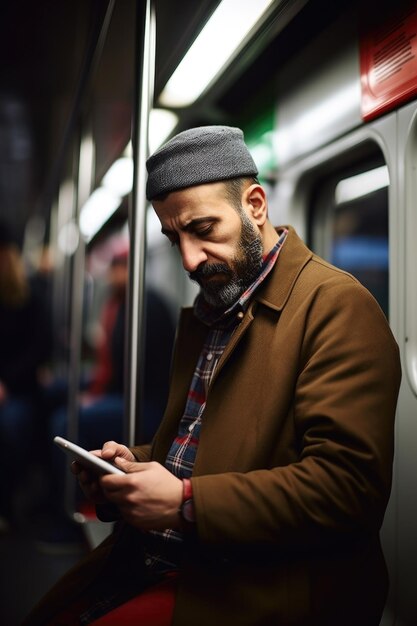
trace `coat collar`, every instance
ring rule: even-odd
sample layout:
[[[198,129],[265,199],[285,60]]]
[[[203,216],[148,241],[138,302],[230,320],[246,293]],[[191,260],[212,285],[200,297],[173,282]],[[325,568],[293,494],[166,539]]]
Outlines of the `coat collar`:
[[[277,311],[281,311],[289,297],[296,281],[300,273],[308,261],[312,258],[313,254],[305,245],[297,234],[293,227],[289,226],[284,226],[289,230],[287,238],[278,258],[276,266],[271,273],[270,279],[265,281],[265,283],[255,294],[253,300],[263,304]],[[277,232],[284,227],[277,227]]]
[[[288,230],[288,235],[274,267],[264,282],[255,293],[243,319],[228,343],[220,359],[211,381],[212,384],[240,340],[254,320],[256,315],[256,307],[260,303],[272,309],[277,312],[281,311],[289,297],[296,281],[303,268],[312,256],[312,252],[305,246],[292,227],[285,226]],[[278,232],[284,227],[277,227]]]
[[[289,231],[286,239],[275,266],[270,273],[268,277],[255,293],[243,319],[234,333],[225,349],[212,378],[212,384],[237,344],[255,318],[256,306],[260,303],[278,312],[281,311],[289,297],[296,281],[303,268],[313,255],[298,236],[292,226],[285,226]],[[207,327],[194,316],[192,308],[183,309],[182,320],[187,329],[187,343],[189,347],[189,355],[194,357],[188,362],[196,363],[207,334]],[[278,232],[284,227],[277,227]]]

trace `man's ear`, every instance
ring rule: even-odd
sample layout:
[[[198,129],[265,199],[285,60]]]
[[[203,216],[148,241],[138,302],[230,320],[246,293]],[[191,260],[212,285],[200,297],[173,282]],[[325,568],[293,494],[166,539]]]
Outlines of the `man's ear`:
[[[250,214],[253,219],[259,227],[263,226],[267,218],[267,200],[265,191],[261,185],[257,183],[250,185],[244,192],[242,199],[243,205]]]

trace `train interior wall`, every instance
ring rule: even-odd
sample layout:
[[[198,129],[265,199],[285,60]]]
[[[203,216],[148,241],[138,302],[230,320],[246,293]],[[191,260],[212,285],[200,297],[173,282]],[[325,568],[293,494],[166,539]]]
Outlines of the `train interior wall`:
[[[334,192],[333,177],[342,172],[358,173],[381,167],[387,167],[389,183],[383,193],[367,198],[373,206],[383,202],[387,212],[386,289],[387,300],[386,311],[391,327],[400,347],[403,373],[396,423],[393,487],[382,531],[383,545],[391,580],[390,593],[381,626],[414,626],[417,622],[417,607],[414,578],[417,559],[417,500],[415,490],[417,471],[417,292],[415,275],[417,226],[415,173],[417,166],[417,101],[397,107],[375,120],[364,124],[361,115],[359,68],[359,45],[352,14],[349,10],[276,71],[277,95],[274,105],[274,156],[276,164],[270,195],[270,213],[273,223],[292,223],[304,239],[320,255],[329,258],[332,246],[333,209],[325,205]],[[79,558],[72,554],[55,561],[52,555],[39,555],[33,547],[30,532],[24,542],[17,536],[7,545],[0,542],[2,586],[0,591],[1,617],[4,623],[12,626],[18,612],[20,617],[57,577]],[[158,224],[149,214],[148,280],[168,295],[175,315],[180,304],[191,304],[196,291],[184,275],[177,253],[161,237]],[[37,561],[46,578],[34,580],[29,567],[22,568],[19,562]],[[16,609],[13,589],[22,589],[22,605]],[[35,477],[34,489],[40,489]],[[16,553],[20,559],[15,567]]]

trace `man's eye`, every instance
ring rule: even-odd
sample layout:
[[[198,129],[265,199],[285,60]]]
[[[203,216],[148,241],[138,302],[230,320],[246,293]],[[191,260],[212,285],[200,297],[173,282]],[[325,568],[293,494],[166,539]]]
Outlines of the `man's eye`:
[[[205,236],[209,234],[212,230],[212,225],[207,226],[207,227],[200,229],[197,230],[196,233],[199,236]]]

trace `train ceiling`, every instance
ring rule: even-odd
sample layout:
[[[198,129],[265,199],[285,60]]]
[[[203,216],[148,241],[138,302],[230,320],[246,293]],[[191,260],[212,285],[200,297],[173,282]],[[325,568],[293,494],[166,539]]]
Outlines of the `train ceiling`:
[[[109,4],[109,0],[2,0],[0,8],[0,214],[11,221],[17,235],[21,240],[28,220],[35,216],[47,217],[57,191],[57,182],[71,167],[75,134],[80,111],[91,126],[96,146],[97,177],[102,176],[130,138],[135,78],[135,21],[137,0],[115,0],[106,39],[99,58],[91,53]],[[284,29],[278,19],[242,54],[223,80],[211,90],[198,106],[181,112],[181,123],[185,125],[205,123],[236,123],[266,93],[275,65],[291,53],[302,39],[309,36],[316,15],[328,17],[344,4],[323,0],[282,0],[281,5],[288,13],[289,26]],[[160,92],[199,29],[218,4],[218,0],[156,0],[157,31],[155,96]],[[247,89],[242,89],[242,78],[246,78]]]

